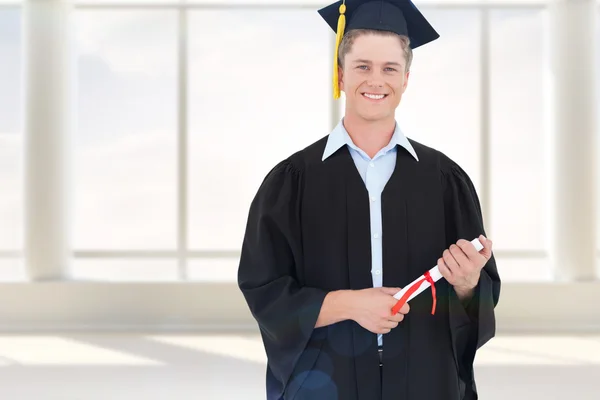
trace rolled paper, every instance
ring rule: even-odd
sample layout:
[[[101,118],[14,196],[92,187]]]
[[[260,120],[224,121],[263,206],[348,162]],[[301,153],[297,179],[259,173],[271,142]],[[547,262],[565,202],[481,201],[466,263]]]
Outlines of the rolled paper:
[[[442,278],[442,276],[437,265],[436,265],[420,277],[416,279],[409,285],[398,292],[394,296],[398,301],[392,309],[392,315],[396,315],[404,305],[406,303],[428,288],[432,286],[432,293],[433,301],[432,314],[435,314],[436,300],[435,282]],[[484,247],[481,243],[478,238],[471,241],[471,242],[479,253]]]

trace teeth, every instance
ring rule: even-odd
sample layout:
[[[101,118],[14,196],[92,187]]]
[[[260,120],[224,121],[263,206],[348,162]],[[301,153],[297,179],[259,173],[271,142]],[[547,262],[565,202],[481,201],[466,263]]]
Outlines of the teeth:
[[[364,96],[369,98],[372,99],[381,99],[385,97],[385,95],[377,95],[365,93]]]

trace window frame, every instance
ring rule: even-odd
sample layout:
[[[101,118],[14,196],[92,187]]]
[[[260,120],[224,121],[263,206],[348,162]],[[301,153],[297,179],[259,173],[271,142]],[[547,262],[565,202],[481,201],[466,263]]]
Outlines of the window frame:
[[[272,10],[315,9],[316,3],[309,0],[302,1],[274,0],[270,3],[262,3],[258,0],[249,0],[245,3],[222,3],[214,1],[198,0],[188,4],[165,2],[115,2],[109,3],[89,1],[72,5],[74,9],[97,10],[105,10],[134,9],[138,10],[159,9],[177,10],[178,14],[177,43],[177,97],[178,101],[177,120],[177,208],[177,230],[176,249],[172,251],[127,251],[92,251],[83,249],[72,252],[75,258],[96,259],[135,258],[175,258],[177,262],[180,280],[188,280],[188,261],[194,259],[237,259],[240,255],[240,250],[193,250],[188,247],[188,195],[189,189],[187,144],[189,139],[188,124],[188,84],[189,78],[188,61],[189,57],[188,32],[188,19],[190,10],[204,9],[235,10],[262,9]],[[490,55],[490,16],[492,11],[502,9],[547,9],[549,2],[542,0],[519,3],[512,1],[495,1],[459,0],[450,2],[442,0],[426,0],[418,3],[423,11],[430,9],[440,10],[449,9],[474,10],[480,12],[481,56],[479,61],[480,75],[480,102],[481,106],[480,147],[481,189],[479,193],[487,230],[492,230],[494,221],[490,219],[492,202],[491,195],[491,150],[490,105],[491,93],[490,86],[491,78]],[[498,258],[548,258],[548,251],[526,250],[501,250],[495,252]],[[336,101],[331,97],[329,115],[331,128],[341,119],[341,111]],[[0,251],[0,259],[24,257],[23,251]],[[22,0],[0,3],[0,8],[23,8]],[[331,52],[335,51],[333,34],[330,43]]]

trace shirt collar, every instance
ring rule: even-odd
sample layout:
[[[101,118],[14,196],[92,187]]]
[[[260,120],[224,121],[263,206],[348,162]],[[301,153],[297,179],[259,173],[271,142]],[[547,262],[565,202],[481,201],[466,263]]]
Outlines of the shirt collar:
[[[343,118],[329,135],[322,158],[323,161],[329,157],[344,145],[357,149],[357,147],[353,142],[343,124]],[[399,145],[403,147],[414,157],[416,161],[419,161],[417,154],[407,138],[400,129],[398,124],[396,123],[394,132],[390,141],[387,147],[390,148],[394,146]]]

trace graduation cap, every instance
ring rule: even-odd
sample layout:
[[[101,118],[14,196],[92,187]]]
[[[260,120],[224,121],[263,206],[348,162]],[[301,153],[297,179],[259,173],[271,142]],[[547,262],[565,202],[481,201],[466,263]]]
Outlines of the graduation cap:
[[[334,89],[334,98],[339,98],[340,94],[338,83],[338,53],[340,44],[345,32],[355,29],[366,29],[388,31],[409,37],[411,49],[414,49],[437,39],[439,35],[416,7],[411,0],[341,0],[317,11],[336,34],[336,42],[334,60],[334,75],[333,79]],[[349,20],[346,25],[346,16]]]

